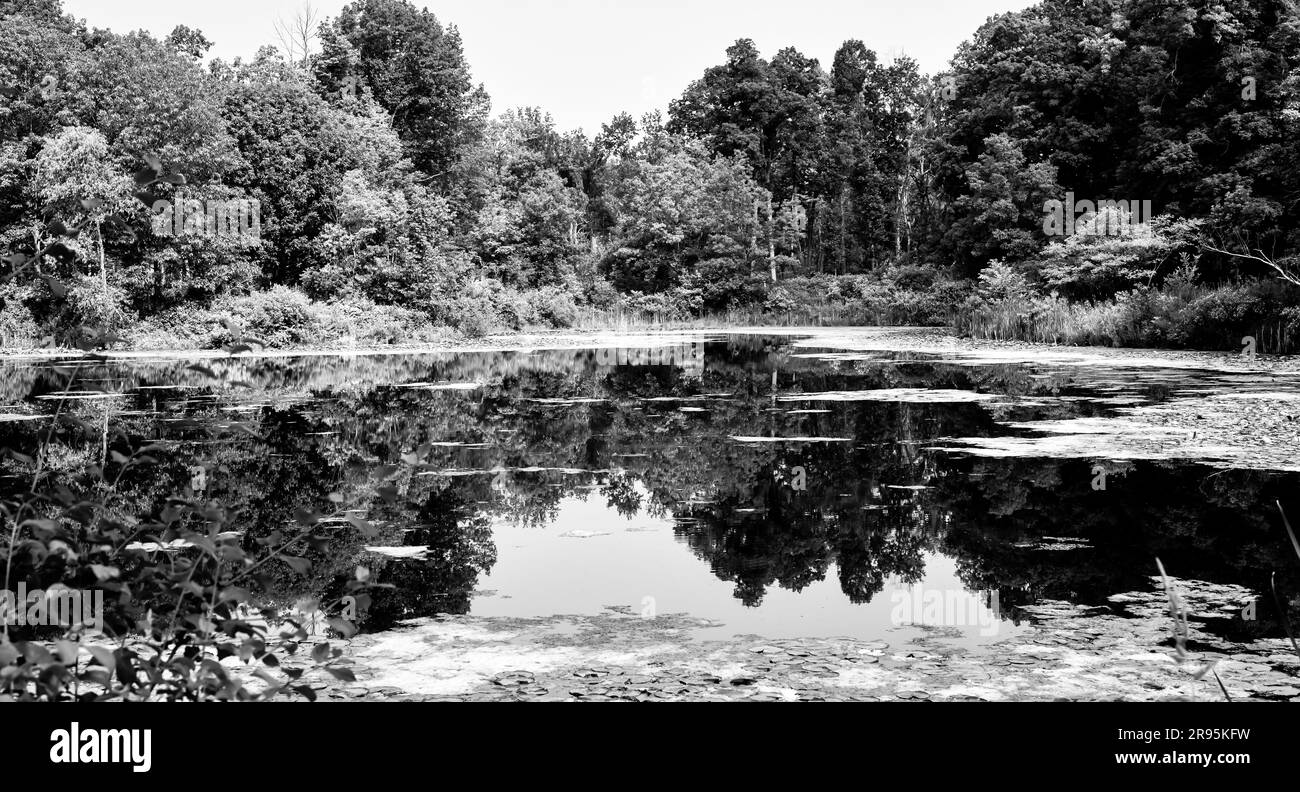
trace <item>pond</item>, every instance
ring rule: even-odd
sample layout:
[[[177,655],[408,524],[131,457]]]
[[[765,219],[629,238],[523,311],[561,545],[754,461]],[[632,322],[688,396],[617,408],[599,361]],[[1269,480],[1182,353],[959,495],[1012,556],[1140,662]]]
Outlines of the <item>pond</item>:
[[[357,619],[363,634],[382,635],[413,619],[452,615],[507,620],[594,618],[688,619],[673,641],[821,639],[898,642],[940,633],[950,645],[971,651],[1031,629],[1040,603],[1114,609],[1117,595],[1157,592],[1155,558],[1186,585],[1227,586],[1201,623],[1207,641],[1279,640],[1284,633],[1269,591],[1300,592],[1300,563],[1289,546],[1275,502],[1300,515],[1296,473],[1265,464],[1239,465],[1217,445],[1198,452],[1112,442],[1133,434],[1102,429],[1138,410],[1254,392],[1271,399],[1298,392],[1293,382],[1170,361],[1071,361],[1049,356],[965,356],[941,350],[844,345],[810,330],[808,334],[704,333],[536,343],[536,348],[395,354],[16,360],[1,363],[0,443],[34,449],[59,410],[67,426],[54,433],[47,464],[53,474],[89,463],[107,466],[146,443],[165,450],[154,465],[132,467],[121,475],[122,499],[140,514],[163,509],[167,492],[189,490],[230,510],[248,544],[308,514],[321,521],[320,541],[300,553],[310,567],[271,569],[259,605],[287,609],[306,599],[336,596],[361,566],[383,584]],[[0,490],[14,493],[30,485],[19,465],[5,461]],[[1062,435],[1083,440],[1062,450]]]

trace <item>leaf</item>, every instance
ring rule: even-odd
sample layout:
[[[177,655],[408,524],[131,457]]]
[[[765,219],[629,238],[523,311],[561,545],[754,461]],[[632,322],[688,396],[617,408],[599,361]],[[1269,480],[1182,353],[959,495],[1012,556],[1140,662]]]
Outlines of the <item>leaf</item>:
[[[304,685],[293,686],[292,690],[298,693],[311,702],[315,702],[317,698],[315,691],[310,686]]]
[[[43,519],[29,519],[20,524],[20,528],[27,527],[38,529],[46,533],[58,533],[60,529],[58,524],[55,520],[41,518]]]
[[[313,647],[311,655],[313,660],[318,663],[324,663],[330,656],[331,645],[327,642],[322,642]]]
[[[306,576],[309,572],[311,568],[311,562],[305,558],[290,556],[281,556],[280,560],[284,561],[295,573],[302,576]]]
[[[66,666],[75,666],[78,657],[79,645],[74,642],[66,640],[61,640],[56,642],[56,650],[61,661]]]
[[[356,682],[355,674],[349,669],[345,668],[327,667],[324,669],[337,679],[346,682]]]
[[[113,670],[116,666],[116,659],[112,650],[101,646],[87,646],[95,660],[97,662],[106,669]]]
[[[67,287],[62,282],[51,277],[46,276],[45,281],[51,292],[55,297],[61,299],[67,297]]]
[[[345,519],[359,531],[365,538],[370,539],[376,538],[380,532],[373,525],[364,519],[356,515],[348,514]]]
[[[72,249],[62,242],[54,242],[44,248],[43,253],[65,263],[75,262],[77,258],[77,254]],[[47,278],[47,282],[54,280]],[[52,283],[50,288],[55,289]],[[64,291],[66,294],[66,287]]]
[[[220,593],[219,598],[221,602],[250,602],[250,594],[246,589],[231,586],[225,589]]]
[[[273,677],[270,673],[260,668],[253,671],[253,675],[267,683],[268,687],[266,694],[268,697],[279,691],[282,687],[279,681]]]
[[[357,627],[348,621],[339,617],[333,617],[328,620],[329,626],[341,634],[345,639],[349,639],[357,633]]]
[[[22,648],[22,653],[27,662],[36,665],[48,665],[54,662],[53,655],[41,645],[33,642],[24,642]]]
[[[115,579],[120,576],[120,570],[116,567],[96,564],[92,564],[91,569],[99,581],[103,581]]]
[[[145,187],[155,182],[157,177],[157,171],[151,168],[144,168],[137,171],[134,175],[134,180],[137,187]]]

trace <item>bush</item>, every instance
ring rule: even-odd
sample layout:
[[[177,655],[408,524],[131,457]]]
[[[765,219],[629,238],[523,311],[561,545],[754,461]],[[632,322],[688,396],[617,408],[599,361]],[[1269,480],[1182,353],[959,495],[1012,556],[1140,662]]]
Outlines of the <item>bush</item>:
[[[103,333],[121,334],[132,322],[132,318],[126,309],[127,297],[125,290],[113,284],[104,285],[97,277],[81,276],[68,283],[66,306],[66,320],[71,326],[93,328]]]
[[[286,347],[309,343],[319,343],[322,337],[321,326],[315,305],[305,293],[285,286],[275,286],[266,291],[253,292],[244,296],[227,298],[218,302],[214,312],[226,315],[246,334],[254,337],[269,347]]]
[[[890,272],[889,276],[894,285],[899,289],[906,291],[922,292],[930,289],[935,283],[938,278],[938,274],[934,269],[919,265],[907,265],[896,268]]]
[[[560,329],[573,327],[577,323],[578,311],[573,295],[566,291],[553,287],[545,288],[527,293],[530,309],[529,323]]]
[[[39,326],[26,302],[31,296],[31,287],[20,286],[12,282],[0,283],[0,348],[28,348],[36,345],[41,335]]]
[[[634,292],[624,298],[623,305],[624,309],[633,314],[638,314],[656,321],[680,321],[687,320],[704,312],[701,294],[695,290],[678,287],[667,292],[644,295]]]

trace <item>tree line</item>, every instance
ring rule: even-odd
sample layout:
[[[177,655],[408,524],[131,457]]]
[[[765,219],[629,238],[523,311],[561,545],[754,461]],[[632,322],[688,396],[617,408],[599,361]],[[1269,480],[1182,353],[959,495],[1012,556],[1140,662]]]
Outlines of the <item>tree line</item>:
[[[986,331],[1010,313],[1042,323],[1058,299],[1120,302],[1191,265],[1204,290],[1186,298],[1188,334],[1208,321],[1247,322],[1221,286],[1289,271],[1296,255],[1295,219],[1300,202],[1300,17],[1292,0],[1053,0],[989,19],[959,48],[946,72],[925,76],[907,56],[886,62],[859,40],[847,40],[827,65],[789,46],[766,58],[754,41],[740,39],[661,113],[615,115],[594,134],[559,129],[541,107],[508,108],[494,116],[487,93],[474,80],[457,29],[406,0],[356,0],[296,46],[264,47],[250,60],[205,60],[210,41],[183,25],[164,38],[88,28],[63,12],[60,0],[0,1],[0,244],[5,252],[0,323],[4,344],[67,336],[86,325],[182,344],[207,345],[238,336],[222,318],[292,342],[347,325],[378,341],[444,325],[475,333],[536,325],[567,326],[609,310],[680,318],[747,309],[767,317],[837,302],[856,308],[845,319],[941,320],[962,304],[971,330]],[[1052,236],[1044,207],[1069,195],[1091,202],[1149,202],[1156,219],[1121,232]],[[258,212],[257,235],[152,232],[159,202],[246,203]],[[1268,303],[1269,320],[1287,321],[1295,296],[1255,289],[1237,303]],[[1134,308],[1134,340],[1155,320]],[[1096,232],[1099,212],[1087,210],[1080,224]]]

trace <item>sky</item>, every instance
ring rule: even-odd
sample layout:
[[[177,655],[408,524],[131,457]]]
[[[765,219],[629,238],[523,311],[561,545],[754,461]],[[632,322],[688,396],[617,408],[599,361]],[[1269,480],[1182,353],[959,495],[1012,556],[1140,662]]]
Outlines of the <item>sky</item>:
[[[959,45],[989,16],[1030,6],[1030,0],[642,0],[415,0],[415,5],[428,7],[442,23],[459,27],[473,75],[490,93],[494,113],[529,104],[551,113],[560,129],[583,129],[591,135],[620,111],[637,116],[654,109],[663,109],[708,67],[722,62],[727,46],[740,38],[752,38],[766,58],[791,45],[828,67],[843,40],[857,37],[886,60],[903,53],[917,60],[923,73],[943,70]],[[276,44],[275,19],[293,19],[304,0],[213,0],[187,3],[174,0],[64,0],[65,10],[91,25],[121,33],[142,28],[162,37],[179,23],[201,30],[214,45],[209,55],[229,59],[252,56],[262,44]],[[321,16],[335,16],[348,0],[311,0]]]

